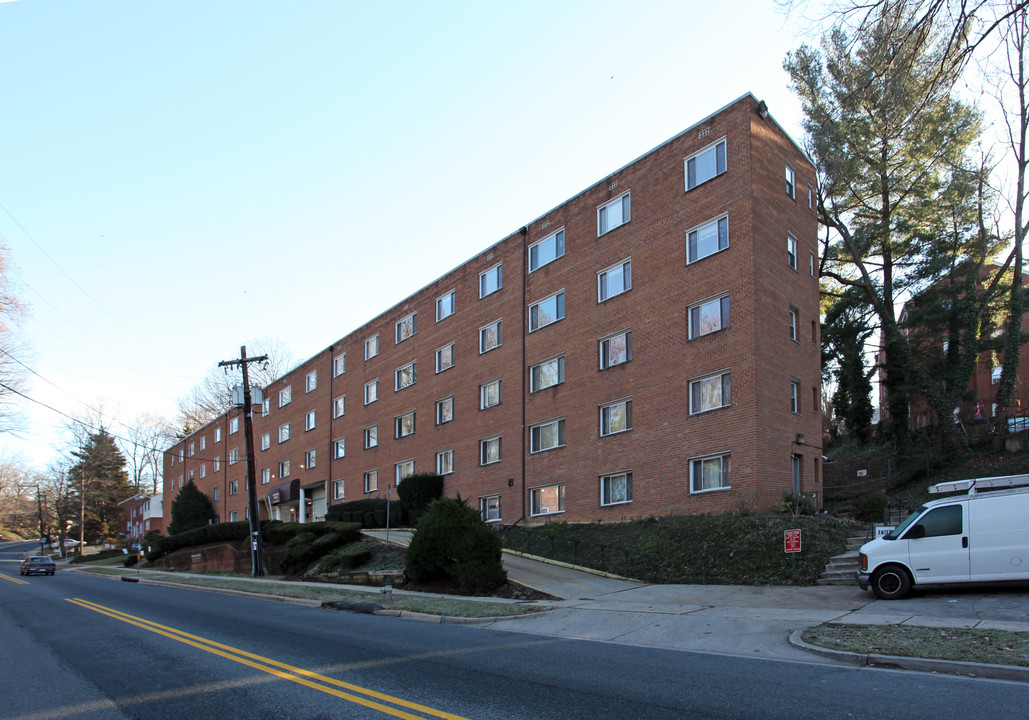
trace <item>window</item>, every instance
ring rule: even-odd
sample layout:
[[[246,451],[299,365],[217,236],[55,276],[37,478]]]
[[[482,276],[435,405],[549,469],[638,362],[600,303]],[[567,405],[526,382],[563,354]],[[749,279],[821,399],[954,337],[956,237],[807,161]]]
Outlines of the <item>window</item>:
[[[501,379],[496,379],[480,385],[480,408],[481,410],[490,408],[500,404],[501,400]]]
[[[290,460],[286,459],[288,460],[281,461],[278,466],[279,476],[280,479],[288,479],[291,474],[291,467]]]
[[[195,455],[195,443],[189,443],[187,452],[189,457],[194,457]]]
[[[378,488],[377,483],[377,470],[370,470],[363,473],[364,491],[365,493],[376,492]]]
[[[813,190],[810,184],[807,187],[807,193],[808,209],[814,209],[813,200]]]
[[[690,386],[690,413],[695,414],[729,406],[731,402],[731,392],[730,373],[726,372],[691,381]]]
[[[601,505],[605,506],[632,502],[633,497],[632,490],[632,472],[624,472],[601,476],[600,485]]]
[[[729,477],[730,473],[730,456],[726,454],[695,459],[690,461],[690,485],[692,493],[728,488],[730,487]]]
[[[377,386],[377,379],[365,384],[364,389],[364,404],[367,405],[373,403],[378,399]]]
[[[529,374],[530,386],[530,392],[535,392],[563,383],[565,379],[565,359],[563,355],[546,360],[531,366]]]
[[[790,404],[791,412],[795,414],[800,414],[799,395],[799,390],[800,384],[798,380],[792,379],[790,386]]]
[[[340,500],[345,498],[345,482],[342,478],[333,482],[333,500]]]
[[[436,424],[439,425],[452,421],[454,418],[454,396],[449,397],[436,401]]]
[[[261,484],[269,484],[271,477],[271,467],[265,467],[261,469]]]
[[[959,535],[963,533],[963,514],[961,505],[952,505],[936,508],[932,510],[919,519],[919,524],[925,528],[925,537],[933,537]]]
[[[812,386],[812,412],[817,413],[819,409],[820,405],[819,388],[816,386]]]
[[[290,423],[285,423],[287,424],[280,425],[278,429],[278,442],[283,443],[289,440],[290,436]]]
[[[235,511],[235,510],[230,512],[229,516],[229,520],[230,522],[234,522],[238,521],[238,511]]]
[[[605,436],[632,430],[632,399],[626,399],[600,406],[600,435]]]
[[[229,434],[235,434],[239,429],[239,418],[235,417],[230,420],[229,427]],[[180,454],[180,460],[182,459]]]
[[[278,398],[278,405],[280,408],[290,403],[291,401],[291,386],[287,386],[279,391]]]
[[[529,306],[529,331],[532,332],[560,320],[565,317],[564,292],[562,291]]]
[[[395,391],[401,390],[415,384],[416,380],[416,362],[413,361],[395,371]]]
[[[813,251],[809,251],[809,268],[811,277],[815,277],[816,273],[815,272],[815,255]]]
[[[1003,371],[1003,365],[997,365],[991,369],[991,384],[999,384]]]
[[[340,459],[345,457],[345,438],[339,438],[334,441],[333,445],[333,449],[334,459]]]
[[[797,240],[792,235],[788,235],[787,242],[787,262],[789,267],[796,271],[797,269]]]
[[[204,436],[200,438],[200,450],[202,451],[206,449],[206,436]]]
[[[263,433],[261,437],[261,450],[264,451],[268,450],[270,447],[270,433]]]
[[[785,167],[786,194],[795,201],[796,197],[795,172],[791,166],[787,165]]]
[[[379,337],[377,333],[364,341],[364,350],[365,360],[371,359],[379,354]]]
[[[598,237],[630,221],[631,217],[630,204],[630,194],[626,193],[621,196],[599,207],[597,213],[597,231]]]
[[[271,400],[270,397],[265,397],[262,401],[262,416],[265,417],[270,414],[270,404]]]
[[[685,160],[686,170],[686,190],[688,191],[726,171],[726,141],[722,139]]]
[[[531,515],[542,515],[559,513],[564,512],[564,501],[565,489],[563,484],[531,489]]]
[[[305,378],[305,392],[309,393],[313,391],[317,388],[317,371],[315,370],[307,374]]]
[[[221,462],[220,457],[215,457],[213,461],[213,472],[218,472],[220,469],[220,464]]]
[[[480,511],[483,522],[499,522],[501,519],[501,495],[492,496],[480,498]]]
[[[454,472],[454,449],[447,449],[436,453],[436,474],[441,475],[450,474]]]
[[[598,302],[603,302],[610,298],[625,292],[631,289],[631,260],[627,260],[598,273]]]
[[[599,340],[600,356],[600,370],[606,369],[632,360],[632,330],[626,330]]]
[[[727,215],[708,222],[687,232],[688,256],[688,263],[693,263],[728,248],[728,219]]]
[[[235,465],[239,460],[239,448],[232,448],[229,452],[228,457],[228,461],[229,465]]]
[[[333,417],[336,418],[341,417],[345,415],[345,394],[344,396],[340,396],[334,399],[333,404]]]
[[[395,330],[395,343],[398,344],[411,337],[416,333],[416,313],[412,313],[396,323]]]
[[[316,466],[316,450],[312,449],[305,452],[305,461],[304,466],[306,469],[310,469]]]
[[[397,485],[405,478],[415,474],[416,463],[414,459],[403,461],[395,464],[395,475]]]
[[[377,424],[364,429],[364,448],[368,449],[376,447],[378,445],[377,438]]]
[[[529,246],[529,272],[532,272],[564,255],[564,230],[562,229]]]
[[[479,329],[479,353],[482,354],[502,345],[502,323],[499,319]]]
[[[232,496],[238,494],[238,480],[231,480],[229,483],[229,495]]]
[[[343,353],[334,357],[333,370],[334,377],[338,377],[346,372],[346,353]]]
[[[439,373],[454,366],[454,342],[436,350],[435,361],[436,373]]]
[[[214,433],[214,442],[220,442],[222,433],[221,432],[221,428],[215,428]]]
[[[480,299],[485,297],[501,289],[502,285],[502,264],[498,264],[480,274],[479,281]]]
[[[207,464],[201,464],[200,467],[199,475],[201,479],[205,478],[207,474],[206,465]]]
[[[794,307],[789,307],[789,338],[796,343],[798,340],[798,332],[797,328],[798,318],[798,310]]]
[[[496,463],[501,461],[501,436],[492,437],[480,440],[480,465],[484,466],[490,464]]]
[[[451,315],[455,312],[455,291],[452,290],[436,300],[436,321],[438,322]]]
[[[415,413],[413,410],[395,417],[395,437],[399,439],[415,433]]]
[[[689,338],[693,339],[722,330],[729,327],[730,315],[730,302],[729,295],[725,295],[718,298],[707,300],[689,308]]]
[[[532,426],[530,430],[530,452],[535,453],[563,447],[565,443],[565,420],[562,418]]]
[[[216,502],[220,500],[220,490],[221,488],[216,486],[213,490],[213,500],[216,501]]]
[[[305,431],[309,431],[315,429],[316,425],[316,411],[312,410],[305,414]]]
[[[187,482],[191,483],[194,482],[195,478],[195,471],[193,470],[189,470],[187,476]]]

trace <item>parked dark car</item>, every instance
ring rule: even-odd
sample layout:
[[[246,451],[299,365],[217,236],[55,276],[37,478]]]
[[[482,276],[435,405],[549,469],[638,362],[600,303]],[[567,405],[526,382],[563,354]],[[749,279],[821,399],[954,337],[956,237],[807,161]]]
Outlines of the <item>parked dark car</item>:
[[[54,575],[56,570],[56,565],[51,558],[43,556],[33,556],[26,559],[21,563],[20,570],[20,575],[30,575],[35,574]]]

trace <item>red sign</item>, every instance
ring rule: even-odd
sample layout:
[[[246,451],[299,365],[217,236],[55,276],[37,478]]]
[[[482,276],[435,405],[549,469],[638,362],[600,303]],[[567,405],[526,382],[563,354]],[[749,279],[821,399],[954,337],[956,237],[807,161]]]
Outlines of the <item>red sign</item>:
[[[801,551],[801,529],[792,529],[784,531],[784,549],[785,553],[795,553]]]

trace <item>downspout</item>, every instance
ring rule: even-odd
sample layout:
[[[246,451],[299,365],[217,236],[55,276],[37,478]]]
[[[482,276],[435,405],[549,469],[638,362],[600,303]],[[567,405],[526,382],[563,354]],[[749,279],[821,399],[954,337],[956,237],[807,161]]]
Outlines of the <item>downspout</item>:
[[[335,346],[329,346],[328,353],[329,392],[328,397],[328,457],[329,461],[328,470],[328,477],[324,486],[326,512],[334,497],[330,490],[334,483],[332,470],[334,457],[334,435],[333,431],[334,409],[334,397],[335,359],[334,354]],[[312,502],[312,519],[314,514],[314,508]]]
[[[523,226],[520,230],[522,240],[521,301],[520,314],[521,364],[519,369],[521,389],[520,473],[521,477],[521,516],[517,522],[520,522],[526,518],[526,406],[527,402],[526,391],[526,344],[527,328],[526,324],[527,308],[526,304],[527,292],[527,238],[528,226]]]

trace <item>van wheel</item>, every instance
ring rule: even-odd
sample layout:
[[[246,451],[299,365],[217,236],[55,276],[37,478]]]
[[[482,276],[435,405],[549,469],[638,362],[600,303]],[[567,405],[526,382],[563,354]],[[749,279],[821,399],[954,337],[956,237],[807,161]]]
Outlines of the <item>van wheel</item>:
[[[871,585],[874,592],[880,599],[888,600],[899,599],[903,597],[909,592],[911,585],[911,580],[906,570],[898,566],[886,566],[876,570],[871,579]]]

